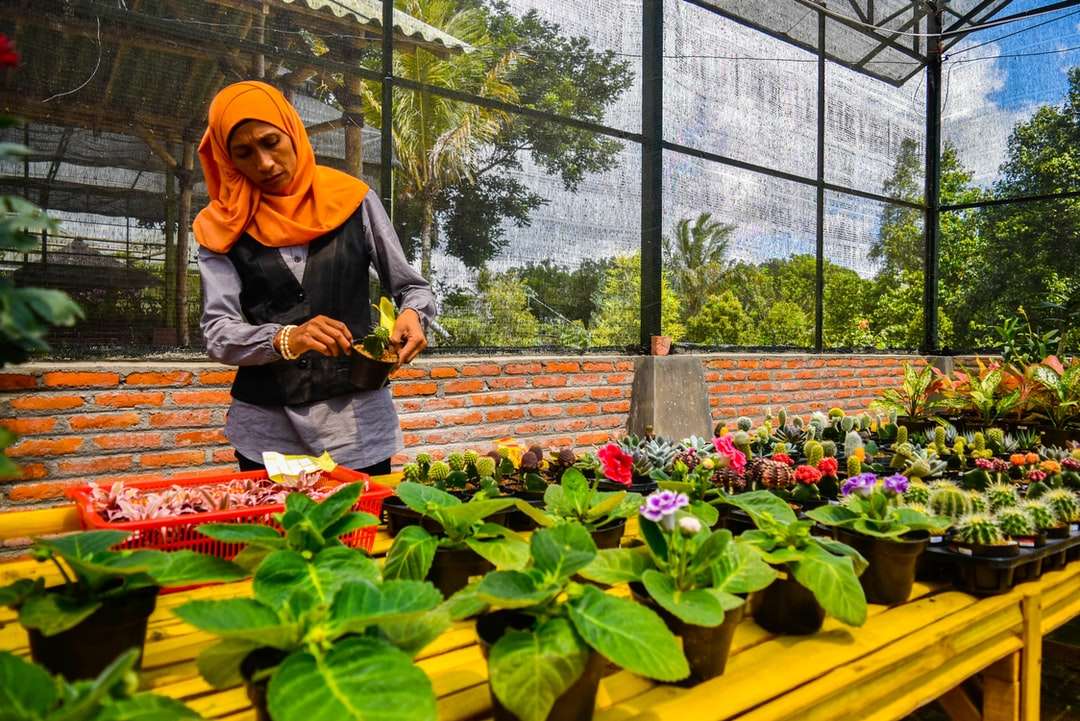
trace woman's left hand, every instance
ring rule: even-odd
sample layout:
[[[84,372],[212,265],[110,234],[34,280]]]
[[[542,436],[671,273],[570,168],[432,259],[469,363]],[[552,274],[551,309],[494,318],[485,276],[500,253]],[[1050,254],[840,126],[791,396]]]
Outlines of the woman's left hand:
[[[409,364],[427,345],[426,337],[418,313],[414,309],[408,308],[399,313],[391,337],[391,342],[398,350],[399,364]]]

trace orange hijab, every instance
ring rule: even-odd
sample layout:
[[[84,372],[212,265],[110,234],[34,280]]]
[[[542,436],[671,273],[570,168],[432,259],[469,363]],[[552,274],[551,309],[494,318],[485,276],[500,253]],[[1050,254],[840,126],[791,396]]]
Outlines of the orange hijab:
[[[245,231],[264,246],[277,247],[306,244],[343,224],[360,205],[369,188],[360,180],[332,168],[316,165],[314,152],[303,123],[295,109],[278,90],[262,82],[244,81],[222,88],[210,104],[208,127],[199,146],[199,155],[211,202],[194,218],[193,229],[198,243],[213,252],[226,253]],[[230,158],[227,142],[232,130],[244,120],[258,120],[274,125],[290,137],[296,150],[297,166],[293,180],[282,195],[264,194],[237,170]]]

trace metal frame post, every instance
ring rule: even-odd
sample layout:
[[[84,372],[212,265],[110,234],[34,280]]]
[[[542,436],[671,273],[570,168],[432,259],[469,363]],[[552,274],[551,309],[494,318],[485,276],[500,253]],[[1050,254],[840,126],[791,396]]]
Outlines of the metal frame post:
[[[663,4],[662,0],[643,0],[642,67],[642,135],[641,236],[640,341],[644,352],[648,353],[653,335],[662,335],[662,219],[663,205],[662,192],[663,170]]]
[[[937,316],[938,296],[938,267],[940,224],[940,183],[942,71],[942,3],[938,0],[929,0],[930,11],[927,15],[927,30],[930,37],[927,44],[926,87],[926,160],[925,164],[924,275],[924,337],[922,353],[935,353],[939,345]]]
[[[825,252],[824,235],[825,173],[825,127],[826,105],[826,68],[825,47],[826,17],[823,12],[818,12],[818,59],[817,148],[816,205],[816,255],[814,347],[816,352],[821,353],[824,347],[823,327],[824,309],[824,256]]]
[[[393,221],[394,214],[393,171],[393,132],[393,15],[394,9],[393,0],[382,0],[382,22],[383,28],[382,45],[382,82],[380,164],[380,196],[384,207]]]

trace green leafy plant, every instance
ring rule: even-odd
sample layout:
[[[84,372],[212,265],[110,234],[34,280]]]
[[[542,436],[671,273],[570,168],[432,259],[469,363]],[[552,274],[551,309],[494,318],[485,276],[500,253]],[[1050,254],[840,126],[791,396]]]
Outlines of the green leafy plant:
[[[841,505],[826,505],[806,511],[807,517],[825,525],[843,528],[868,536],[896,540],[911,532],[922,531],[928,532],[948,525],[949,519],[932,516],[902,504],[909,485],[908,478],[898,475],[879,480],[871,472],[845,481],[842,490],[846,501]]]
[[[395,306],[389,298],[382,296],[378,305],[371,306],[378,316],[378,322],[372,329],[360,342],[359,346],[366,355],[373,359],[388,362],[396,362],[396,355],[392,353],[391,344],[391,337],[397,318]]]
[[[941,407],[941,400],[936,397],[945,384],[944,378],[931,366],[927,365],[917,370],[911,363],[905,363],[901,387],[886,390],[870,405],[875,409],[903,416],[911,420],[928,420],[935,419],[935,414]]]
[[[809,534],[815,521],[799,521],[789,505],[768,491],[754,491],[727,497],[726,502],[736,506],[750,516],[757,528],[740,535],[739,540],[749,543],[769,565],[783,568],[800,584],[810,591],[828,614],[849,625],[860,626],[866,621],[867,604],[858,576],[867,568],[867,562],[859,553],[846,544]]]
[[[1064,428],[1080,423],[1080,358],[1074,358],[1067,366],[1055,356],[1049,356],[1043,362],[1029,367],[1027,372],[1042,388],[1042,392],[1032,396],[1030,403],[1035,417],[1043,420],[1055,428]]]
[[[587,530],[578,523],[566,523],[540,530],[531,536],[528,563],[520,570],[489,572],[481,581],[461,592],[473,598],[478,611],[513,610],[532,619],[526,628],[508,631],[491,646],[488,664],[492,690],[501,703],[522,721],[544,721],[556,699],[584,673],[592,649],[626,670],[661,681],[676,681],[689,675],[689,668],[676,640],[661,619],[647,607],[570,580],[597,558],[597,549]]]
[[[1006,374],[1002,367],[995,364],[984,364],[982,360],[977,359],[978,367],[973,371],[958,369],[954,371],[951,378],[942,376],[944,397],[941,402],[942,408],[962,413],[971,413],[976,415],[984,426],[991,426],[1000,418],[1007,415],[1019,406],[1022,394],[1019,389],[1007,390],[1005,384]]]
[[[1000,528],[1005,535],[1014,538],[1030,536],[1034,535],[1036,531],[1035,521],[1029,512],[1019,507],[1008,507],[1000,510],[996,515],[996,520]]]
[[[21,625],[38,631],[45,636],[52,636],[77,626],[106,603],[146,589],[220,581],[238,580],[246,575],[242,568],[222,559],[189,551],[166,552],[154,550],[109,551],[132,535],[126,532],[102,530],[78,533],[51,539],[36,539],[31,552],[38,561],[53,562],[65,581],[61,586],[46,588],[44,578],[22,579],[0,589],[0,603],[18,610]]]
[[[686,494],[690,501],[690,507],[694,515],[710,527],[716,524],[719,514],[714,505],[722,496],[722,492],[714,480],[718,470],[717,459],[712,456],[704,456],[691,471],[681,459],[675,461],[670,472],[657,470],[651,475],[660,488]]]
[[[595,481],[590,483],[577,468],[570,468],[563,475],[560,483],[548,486],[544,496],[545,509],[541,510],[520,500],[516,503],[518,508],[530,516],[542,527],[550,527],[565,523],[579,523],[591,532],[605,526],[635,516],[643,498],[640,494],[623,491],[606,492],[597,490]]]
[[[202,717],[175,699],[148,693],[137,693],[138,679],[134,670],[139,658],[138,650],[132,649],[117,658],[95,680],[70,683],[60,676],[52,676],[45,670],[8,652],[0,652],[0,717],[6,721],[171,721],[198,720]]]

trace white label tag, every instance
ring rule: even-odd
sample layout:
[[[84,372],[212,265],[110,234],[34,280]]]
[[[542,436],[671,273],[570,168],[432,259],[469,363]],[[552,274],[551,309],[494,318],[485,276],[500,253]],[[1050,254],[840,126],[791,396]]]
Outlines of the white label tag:
[[[966,555],[973,556],[973,552],[972,549],[964,547],[956,547],[955,550],[957,552]]]
[[[943,536],[931,536],[930,541],[932,543],[941,543],[943,540]]]

